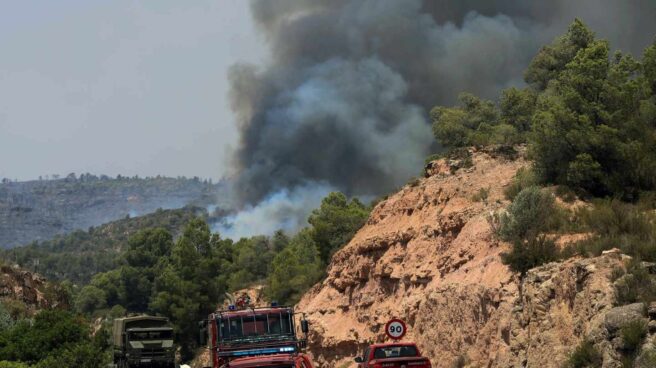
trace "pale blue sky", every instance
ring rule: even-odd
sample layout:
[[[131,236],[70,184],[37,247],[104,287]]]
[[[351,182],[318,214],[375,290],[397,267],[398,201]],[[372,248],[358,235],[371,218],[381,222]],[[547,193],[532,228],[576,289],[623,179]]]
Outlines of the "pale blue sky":
[[[236,133],[226,95],[228,89],[227,68],[238,61],[264,63],[265,57],[263,42],[256,33],[250,16],[248,2],[239,0],[145,1],[58,0],[52,1],[0,0],[0,178],[34,179],[40,175],[90,172],[98,174],[197,176],[218,178],[228,167],[228,148],[235,145]]]

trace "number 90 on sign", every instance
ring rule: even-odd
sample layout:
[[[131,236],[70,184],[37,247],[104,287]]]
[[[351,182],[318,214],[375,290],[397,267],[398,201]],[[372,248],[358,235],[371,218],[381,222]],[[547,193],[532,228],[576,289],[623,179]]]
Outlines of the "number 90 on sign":
[[[401,320],[397,319],[393,319],[387,323],[386,328],[386,334],[392,339],[397,340],[402,338],[406,333],[406,327],[405,323]]]

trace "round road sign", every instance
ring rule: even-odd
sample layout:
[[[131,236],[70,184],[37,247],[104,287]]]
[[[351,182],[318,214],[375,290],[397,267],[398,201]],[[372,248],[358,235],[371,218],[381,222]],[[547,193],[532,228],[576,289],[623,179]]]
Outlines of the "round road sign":
[[[386,324],[385,331],[388,337],[394,340],[399,340],[403,338],[407,332],[407,328],[405,322],[399,319],[392,319]]]

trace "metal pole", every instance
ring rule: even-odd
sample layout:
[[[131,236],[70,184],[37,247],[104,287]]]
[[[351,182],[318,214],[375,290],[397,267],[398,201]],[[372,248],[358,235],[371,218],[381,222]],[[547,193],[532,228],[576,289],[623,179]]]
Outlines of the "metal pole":
[[[266,334],[271,334],[270,327],[269,314],[267,311],[266,318],[266,330],[267,330]]]

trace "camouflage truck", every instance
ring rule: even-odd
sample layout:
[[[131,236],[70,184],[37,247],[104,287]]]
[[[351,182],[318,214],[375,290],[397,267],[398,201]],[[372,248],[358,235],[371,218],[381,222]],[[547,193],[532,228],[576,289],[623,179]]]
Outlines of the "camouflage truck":
[[[150,316],[135,316],[133,317],[119,318],[114,320],[113,333],[114,367],[121,368],[145,367],[170,368],[175,368],[175,347],[173,339],[173,330],[167,318]]]

